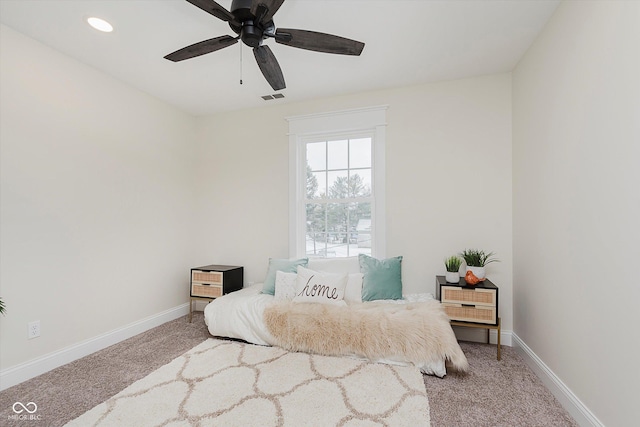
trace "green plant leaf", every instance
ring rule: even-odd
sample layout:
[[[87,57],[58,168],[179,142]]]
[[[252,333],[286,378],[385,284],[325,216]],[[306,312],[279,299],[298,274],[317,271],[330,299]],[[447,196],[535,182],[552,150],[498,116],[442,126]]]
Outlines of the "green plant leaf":
[[[457,255],[453,255],[444,260],[445,265],[447,272],[458,272],[460,267],[462,263],[462,261]]]
[[[466,265],[472,267],[483,267],[487,264],[493,262],[499,262],[499,260],[495,257],[493,252],[486,253],[482,250],[472,249],[466,249],[459,254],[465,261]]]

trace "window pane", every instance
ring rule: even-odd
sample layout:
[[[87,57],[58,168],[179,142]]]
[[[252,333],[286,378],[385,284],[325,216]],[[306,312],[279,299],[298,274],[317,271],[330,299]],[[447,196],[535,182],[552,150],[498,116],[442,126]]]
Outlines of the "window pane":
[[[348,225],[349,209],[347,203],[336,203],[327,205],[327,227],[328,231],[327,254],[324,256],[331,257],[340,257],[349,256],[348,231]]]
[[[352,171],[349,180],[349,197],[367,197],[371,195],[371,169],[361,169],[356,171]]]
[[[312,173],[308,173],[307,180],[307,198],[309,199],[326,197],[326,172],[314,172]]]
[[[306,143],[306,153],[307,165],[309,165],[313,171],[324,170],[326,169],[326,142],[318,142],[316,143]]]
[[[325,256],[326,252],[326,236],[322,233],[306,233],[306,254],[308,255]]]
[[[312,255],[317,255],[322,251],[326,251],[326,244],[327,240],[326,235],[326,205],[317,203],[309,203],[305,205],[306,207],[306,253]]]
[[[357,244],[350,244],[349,256],[354,256],[360,254],[364,254],[372,256],[371,234],[366,235],[360,234],[357,237]]]
[[[347,211],[346,204],[332,204],[327,204],[327,231],[332,232],[346,232],[347,222],[346,223],[347,215]]]
[[[370,253],[372,240],[371,238],[373,230],[372,231],[371,212],[371,203],[366,202],[364,203],[350,203],[350,219],[352,227],[352,230],[355,229],[355,235],[356,247],[363,250],[367,250],[370,252],[360,251],[357,253]]]
[[[307,203],[306,206],[306,226],[307,232],[326,232],[326,205],[317,203]]]
[[[328,236],[327,248],[326,253],[322,256],[331,257],[341,257],[348,256],[348,247],[343,243],[344,235],[343,233],[329,233]]]
[[[328,161],[327,165],[329,170],[340,169],[346,169],[349,167],[348,158],[348,140],[341,140],[339,141],[330,141],[327,143],[328,147]]]
[[[353,139],[349,141],[349,153],[350,161],[349,168],[371,168],[372,164],[371,160],[372,156],[371,142],[371,138],[363,138],[361,139]]]
[[[327,193],[329,198],[338,199],[343,199],[347,198],[349,194],[348,187],[348,170],[342,170],[340,171],[332,171],[327,173],[328,181],[328,186]]]
[[[362,231],[371,232],[371,203],[367,202],[363,202],[359,203],[353,202],[349,204],[350,220],[352,225],[355,227],[358,232],[364,232]]]

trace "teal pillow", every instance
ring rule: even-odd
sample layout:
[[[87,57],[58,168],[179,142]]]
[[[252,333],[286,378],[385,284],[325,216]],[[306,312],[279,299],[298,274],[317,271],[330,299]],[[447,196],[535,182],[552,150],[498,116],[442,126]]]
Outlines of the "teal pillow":
[[[279,271],[291,273],[296,273],[298,266],[306,267],[308,263],[308,258],[303,258],[294,260],[292,259],[271,259],[270,257],[268,271],[263,284],[262,293],[265,294],[274,295],[275,291],[275,284],[276,272]]]
[[[385,299],[394,300],[402,299],[401,263],[402,256],[380,260],[360,253],[359,258],[360,268],[364,276],[362,292],[362,301],[369,301]]]

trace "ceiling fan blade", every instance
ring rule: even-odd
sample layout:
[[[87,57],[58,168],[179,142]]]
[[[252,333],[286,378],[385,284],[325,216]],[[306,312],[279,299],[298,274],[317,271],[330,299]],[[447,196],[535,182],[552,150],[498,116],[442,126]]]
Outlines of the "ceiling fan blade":
[[[235,17],[228,11],[223,7],[213,0],[186,0],[190,3],[210,14],[226,22],[236,22]]]
[[[262,73],[267,81],[275,91],[281,90],[286,87],[282,72],[277,60],[271,50],[268,46],[262,45],[253,49],[254,55],[258,65]]]
[[[176,62],[192,58],[216,51],[232,45],[238,42],[238,39],[227,35],[224,35],[197,43],[178,50],[165,56],[164,58]]]
[[[327,53],[359,56],[365,45],[364,43],[334,35],[305,30],[277,28],[275,35],[276,42],[298,48]]]
[[[260,22],[266,23],[272,20],[274,15],[278,10],[284,2],[286,0],[252,0],[251,13],[258,18]],[[259,8],[262,12],[262,10],[266,9],[266,14],[265,12],[261,19],[258,15]]]

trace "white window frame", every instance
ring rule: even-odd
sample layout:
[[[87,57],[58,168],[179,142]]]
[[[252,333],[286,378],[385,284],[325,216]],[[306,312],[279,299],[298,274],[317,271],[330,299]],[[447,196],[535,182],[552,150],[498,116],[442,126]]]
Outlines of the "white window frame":
[[[385,177],[386,111],[388,106],[371,107],[316,114],[285,117],[289,124],[289,254],[292,259],[306,256],[305,238],[306,234],[305,202],[306,186],[306,143],[312,140],[331,138],[336,135],[369,133],[372,137],[372,164],[373,170],[372,183],[374,198],[372,205],[372,256],[384,259],[386,250]]]

